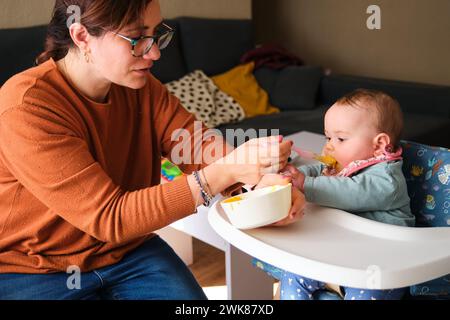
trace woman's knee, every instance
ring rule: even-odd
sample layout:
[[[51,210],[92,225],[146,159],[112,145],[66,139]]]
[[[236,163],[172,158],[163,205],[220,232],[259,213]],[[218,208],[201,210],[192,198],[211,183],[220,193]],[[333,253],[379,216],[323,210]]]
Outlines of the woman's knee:
[[[137,249],[116,266],[101,272],[106,278],[116,284],[110,291],[110,296],[115,299],[132,299],[145,300],[149,299],[166,300],[203,300],[207,298],[202,289],[191,272],[185,264],[167,243],[158,237],[154,237]]]

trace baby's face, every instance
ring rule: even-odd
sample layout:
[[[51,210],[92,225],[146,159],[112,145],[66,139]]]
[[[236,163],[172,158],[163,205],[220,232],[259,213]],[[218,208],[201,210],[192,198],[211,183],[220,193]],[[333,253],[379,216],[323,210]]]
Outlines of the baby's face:
[[[343,168],[353,161],[358,160],[365,160],[374,156],[375,148],[374,140],[378,133],[375,125],[376,121],[373,114],[362,108],[357,108],[346,105],[333,105],[327,112],[325,116],[325,134],[327,138],[327,142],[323,150],[323,154],[333,156]]]

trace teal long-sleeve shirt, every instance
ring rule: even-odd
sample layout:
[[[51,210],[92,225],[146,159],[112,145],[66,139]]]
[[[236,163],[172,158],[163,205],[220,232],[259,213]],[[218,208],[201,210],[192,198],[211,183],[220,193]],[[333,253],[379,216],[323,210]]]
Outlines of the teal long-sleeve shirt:
[[[373,165],[360,171],[356,175],[349,177],[322,176],[321,173],[324,168],[322,164],[315,164],[302,166],[298,168],[301,172],[305,174],[304,191],[307,201],[324,206],[340,209],[357,215],[365,218],[389,224],[411,227],[415,225],[415,218],[410,209],[410,200],[407,191],[406,181],[402,172],[402,161],[396,161],[394,162],[385,162]]]

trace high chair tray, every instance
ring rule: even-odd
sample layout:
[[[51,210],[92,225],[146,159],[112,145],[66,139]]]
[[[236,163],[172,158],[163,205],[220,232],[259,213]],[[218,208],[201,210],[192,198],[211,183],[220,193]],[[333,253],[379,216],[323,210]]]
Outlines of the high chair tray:
[[[285,270],[324,282],[357,288],[378,289],[390,289],[404,287],[420,283],[446,275],[450,273],[450,228],[412,228],[389,225],[359,217],[344,211],[308,204],[305,210],[305,218],[287,227],[266,227],[248,230],[239,230],[230,223],[218,200],[210,209],[208,217],[211,226],[221,237],[240,250],[256,258]]]

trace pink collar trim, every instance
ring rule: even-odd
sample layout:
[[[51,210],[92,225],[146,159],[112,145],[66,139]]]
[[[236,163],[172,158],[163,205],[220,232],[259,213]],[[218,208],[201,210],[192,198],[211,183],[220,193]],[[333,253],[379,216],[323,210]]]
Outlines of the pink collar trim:
[[[384,162],[395,161],[402,160],[402,148],[400,147],[395,153],[386,152],[382,155],[365,160],[357,160],[352,162],[348,165],[342,170],[334,176],[343,177],[349,177],[366,168],[373,165]]]

